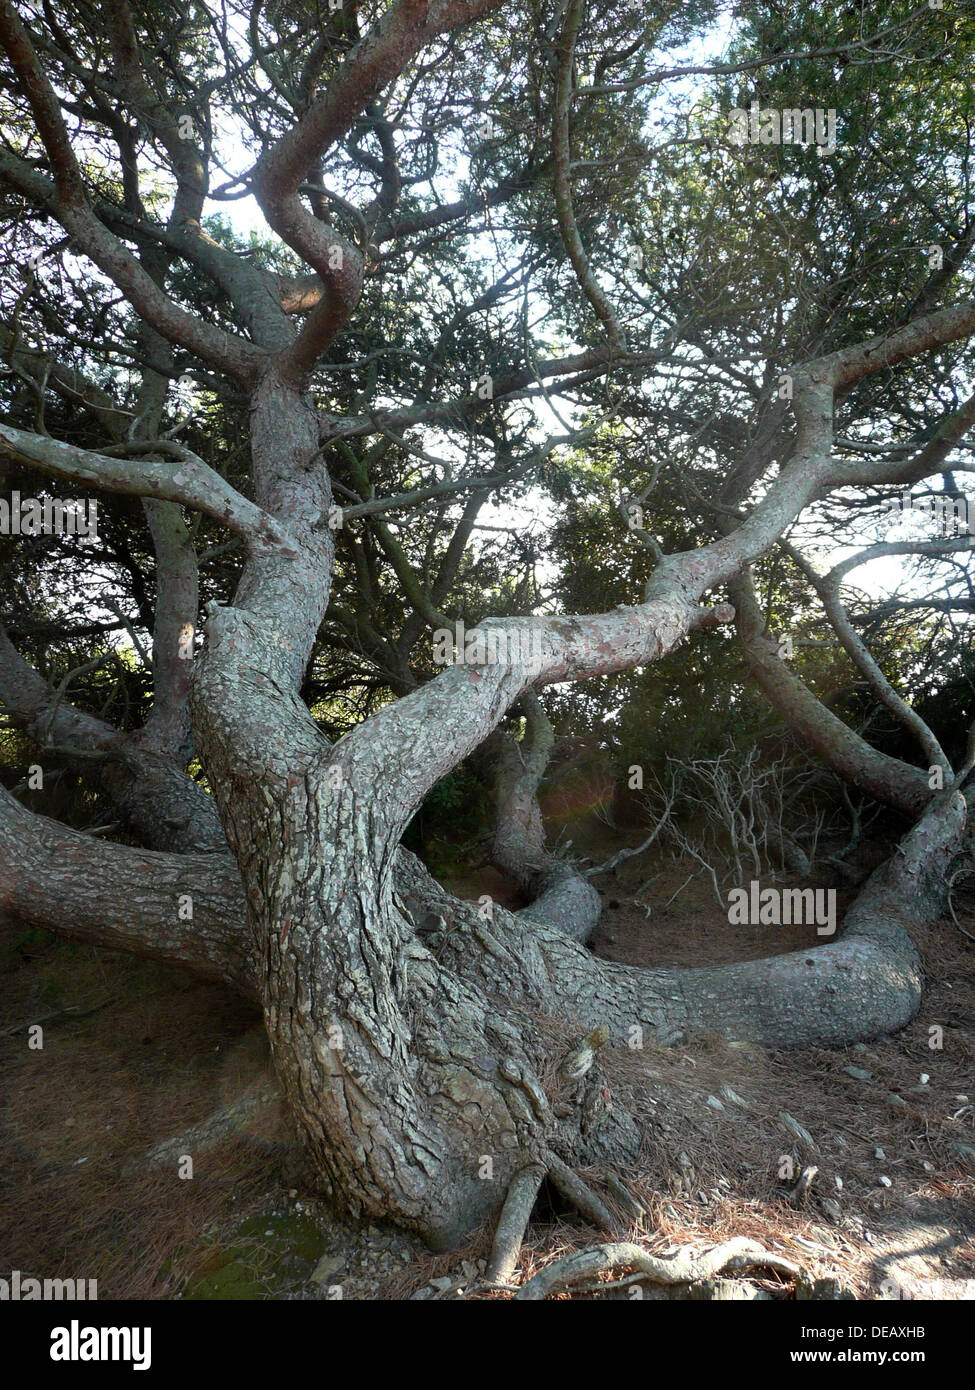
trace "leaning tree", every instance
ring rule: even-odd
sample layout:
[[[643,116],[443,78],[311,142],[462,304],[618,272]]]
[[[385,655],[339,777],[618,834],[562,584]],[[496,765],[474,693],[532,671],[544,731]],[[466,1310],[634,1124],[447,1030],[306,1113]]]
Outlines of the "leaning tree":
[[[0,639],[0,699],[42,769],[67,767],[111,803],[129,843],[107,842],[32,811],[0,790],[1,907],[10,916],[88,941],[177,963],[223,981],[261,1004],[278,1078],[324,1187],[341,1206],[448,1244],[503,1208],[522,1213],[545,1172],[585,1210],[600,1211],[575,1170],[596,1160],[633,1159],[642,1138],[630,1112],[603,1087],[595,1046],[711,1032],[781,1047],[840,1045],[900,1028],[918,1008],[922,977],[908,928],[937,917],[947,879],[967,847],[966,759],[955,765],[876,659],[844,602],[842,566],[822,576],[800,547],[831,515],[866,517],[886,491],[953,477],[975,409],[963,393],[975,305],[966,292],[970,24],[962,12],[886,8],[786,23],[775,6],[749,10],[725,60],[704,60],[721,7],[458,0],[174,7],[162,2],[0,1],[3,52],[0,196],[12,251],[5,269],[2,459],[9,484],[42,480],[105,497],[103,552],[51,549],[40,562],[4,541],[15,621]],[[749,671],[781,714],[833,772],[911,820],[897,854],[866,883],[835,941],[789,956],[686,971],[642,970],[599,960],[585,948],[600,908],[590,883],[546,845],[536,794],[552,739],[539,691],[673,660],[688,636],[733,624]],[[477,526],[489,499],[572,498],[577,457],[610,458],[631,583],[617,607],[576,617],[551,611],[530,572],[507,589],[498,577],[518,549],[511,525],[488,575],[504,614],[477,612]],[[483,744],[498,768],[495,855],[532,897],[521,913],[454,899],[400,843],[427,792]],[[797,570],[862,679],[919,741],[918,766],[876,749],[821,702],[781,656],[751,575],[773,553]],[[726,113],[757,96],[768,106],[837,106],[850,142],[835,149],[728,145]],[[124,627],[151,629],[151,704],[119,720],[76,696]],[[373,673],[373,696],[332,742],[311,710],[335,686],[337,652]],[[69,626],[104,650],[69,668],[41,661],[63,562],[79,592]],[[109,613],[81,576],[96,552],[127,573],[140,623]],[[478,619],[491,648],[438,670],[431,633],[462,613]],[[560,1063],[544,1015],[586,1035],[582,1056]],[[254,237],[214,209],[240,201],[264,220]],[[884,119],[895,107],[915,123],[913,142]],[[525,721],[518,748],[502,730],[516,708]],[[964,551],[964,536],[924,553]]]

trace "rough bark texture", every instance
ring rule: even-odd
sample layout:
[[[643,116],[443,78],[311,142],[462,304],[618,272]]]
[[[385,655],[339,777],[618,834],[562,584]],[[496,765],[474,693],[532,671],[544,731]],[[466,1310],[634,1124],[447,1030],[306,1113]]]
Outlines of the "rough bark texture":
[[[254,859],[246,924],[233,865],[227,857],[161,855],[109,846],[37,819],[5,797],[0,825],[3,908],[28,921],[218,975],[262,1002],[281,1082],[333,1195],[372,1218],[392,1217],[441,1246],[501,1207],[510,1177],[528,1162],[549,1162],[552,1151],[569,1163],[635,1156],[639,1136],[626,1113],[600,1113],[582,1102],[560,1115],[539,1079],[552,1065],[535,1019],[544,1012],[576,1020],[581,1028],[608,1027],[615,1047],[632,1047],[635,1032],[667,1044],[696,1033],[714,1033],[775,1046],[838,1045],[892,1031],[908,1022],[920,1002],[921,970],[906,928],[929,920],[940,910],[940,889],[964,839],[965,799],[957,791],[933,805],[890,862],[876,872],[848,914],[843,937],[828,945],[763,961],[688,971],[645,971],[598,960],[559,929],[496,908],[490,923],[440,888],[413,857],[399,851],[392,872],[376,872],[354,779],[332,779],[328,765],[290,787],[288,824],[273,825],[271,853]],[[193,895],[193,921],[180,921],[177,906],[181,892]],[[65,907],[65,886],[84,884]],[[37,846],[34,858],[22,861],[25,844]],[[269,913],[277,930],[264,932]]]
[[[252,961],[278,1076],[327,1187],[345,1207],[418,1230],[435,1245],[451,1242],[502,1205],[511,1178],[527,1164],[586,1163],[598,1155],[635,1156],[640,1136],[628,1114],[598,1105],[598,1086],[557,1105],[541,1084],[553,1060],[534,1019],[546,1011],[609,1029],[614,1045],[627,1046],[634,1028],[665,1042],[700,1031],[747,1037],[777,1046],[847,1042],[900,1027],[917,1007],[921,975],[903,923],[903,876],[876,879],[842,939],[820,949],[757,963],[683,972],[637,970],[597,960],[554,922],[564,911],[546,911],[567,888],[548,869],[537,911],[515,916],[496,907],[490,922],[440,891],[397,850],[403,830],[428,789],[497,726],[506,710],[536,686],[642,665],[673,649],[693,626],[731,617],[731,609],[702,610],[699,597],[768,545],[817,484],[812,452],[829,416],[799,411],[808,436],[754,515],[733,536],[658,565],[645,604],[594,617],[533,619],[521,660],[452,668],[363,723],[331,749],[296,694],[328,599],[331,556],[328,476],[311,464],[317,453],[317,419],[301,393],[270,372],[255,393],[252,420],[253,475],[259,504],[287,530],[281,544],[253,546],[233,606],[208,613],[206,650],[193,671],[194,732],[243,888],[247,922],[236,960]],[[904,863],[917,864],[919,844],[929,865],[954,851],[965,818],[960,796],[923,819]],[[192,951],[185,926],[167,922],[151,949],[168,960]],[[130,880],[172,871],[169,863],[129,858]],[[224,934],[202,952],[204,968],[232,950]],[[123,941],[118,913],[102,920],[103,940]],[[160,916],[158,887],[138,902],[147,920]],[[76,905],[77,919],[100,911],[95,898]],[[142,921],[128,942],[144,950],[148,934]],[[22,886],[12,900],[15,910],[29,910]],[[67,836],[61,861],[82,849]],[[522,799],[527,835],[536,823]],[[185,862],[167,892],[184,882]],[[53,892],[43,910],[55,918]]]
[[[242,906],[239,875],[227,851],[207,854],[162,853],[109,843],[29,812],[0,787],[0,914],[80,940],[187,967],[209,978],[218,979],[249,997],[256,997],[254,952],[242,929]]]

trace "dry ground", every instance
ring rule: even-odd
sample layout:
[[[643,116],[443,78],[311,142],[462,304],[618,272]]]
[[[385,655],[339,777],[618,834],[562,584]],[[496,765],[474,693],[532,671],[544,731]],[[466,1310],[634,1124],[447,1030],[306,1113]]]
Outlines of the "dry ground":
[[[4,926],[0,934],[0,1278],[14,1268],[39,1277],[97,1278],[100,1298],[259,1297],[443,1298],[474,1291],[487,1236],[451,1256],[429,1256],[404,1236],[382,1231],[355,1232],[334,1221],[308,1191],[279,1107],[259,1100],[267,1084],[267,1051],[257,1013],[221,989],[166,968]],[[802,1265],[811,1278],[835,1278],[861,1296],[972,1297],[975,1285],[975,896],[955,898],[961,931],[949,918],[920,941],[929,985],[919,1017],[899,1035],[843,1051],[788,1053],[706,1039],[672,1049],[617,1050],[604,1058],[611,1091],[622,1101],[638,1086],[648,1140],[640,1166],[622,1174],[647,1213],[628,1233],[658,1254],[690,1241],[707,1245],[731,1235],[750,1235]],[[814,928],[732,928],[694,865],[644,857],[601,879],[605,914],[592,948],[615,961],[676,966],[753,957],[815,944]],[[593,1241],[593,1233],[552,1206],[541,1206],[523,1256],[523,1276],[555,1254]],[[153,1167],[147,1156],[159,1142],[186,1133],[195,1158],[192,1180],[177,1176],[177,1147]],[[451,886],[470,897],[486,892],[515,903],[510,887],[487,868]],[[232,1114],[207,1145],[194,1141],[192,1129],[229,1106]],[[812,1165],[818,1170],[804,1201],[793,1204],[794,1177]],[[42,1019],[44,1049],[31,1050],[25,1024]],[[774,1278],[751,1287],[788,1298],[790,1285]],[[942,1047],[931,1048],[932,1028],[942,1029]],[[622,841],[604,834],[606,855]],[[637,906],[632,895],[649,879]]]

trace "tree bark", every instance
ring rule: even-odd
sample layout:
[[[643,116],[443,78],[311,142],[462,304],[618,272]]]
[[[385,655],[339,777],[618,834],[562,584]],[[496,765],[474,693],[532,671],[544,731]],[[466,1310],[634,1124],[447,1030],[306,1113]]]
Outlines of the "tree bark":
[[[0,798],[0,853],[5,909],[64,932],[215,974],[262,1001],[277,1070],[328,1190],[345,1208],[419,1230],[434,1246],[448,1245],[503,1205],[509,1180],[528,1163],[551,1165],[553,1152],[568,1164],[635,1157],[640,1137],[627,1113],[611,1110],[593,1123],[591,1113],[557,1106],[558,1095],[542,1083],[554,1060],[537,1017],[549,1013],[587,1028],[608,1026],[613,1046],[630,1048],[637,1036],[667,1043],[702,1032],[782,1047],[841,1045],[901,1028],[917,1010],[921,972],[908,930],[936,917],[950,866],[964,844],[965,798],[954,790],[932,805],[889,863],[875,873],[848,914],[842,938],[825,946],[757,962],[685,971],[646,971],[599,960],[557,928],[496,908],[490,922],[440,888],[413,857],[399,851],[389,872],[376,848],[362,783],[335,753],[289,789],[287,825],[274,816],[271,848],[254,857],[251,882],[264,884],[262,901],[250,890],[243,924],[231,862],[225,857],[156,855],[105,844],[46,821],[28,828],[35,855],[23,861],[25,821],[38,822],[8,797]],[[194,897],[194,920],[181,924],[173,902],[184,888]],[[65,905],[65,884],[85,884]]]

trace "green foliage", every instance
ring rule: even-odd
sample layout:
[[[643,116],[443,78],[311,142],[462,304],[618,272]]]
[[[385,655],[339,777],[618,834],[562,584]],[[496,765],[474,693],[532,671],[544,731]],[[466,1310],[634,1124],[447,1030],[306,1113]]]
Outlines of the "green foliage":
[[[471,851],[486,841],[491,829],[492,794],[477,769],[463,763],[434,786],[408,827],[403,842],[406,847],[423,856],[434,874],[447,877],[470,862]]]

